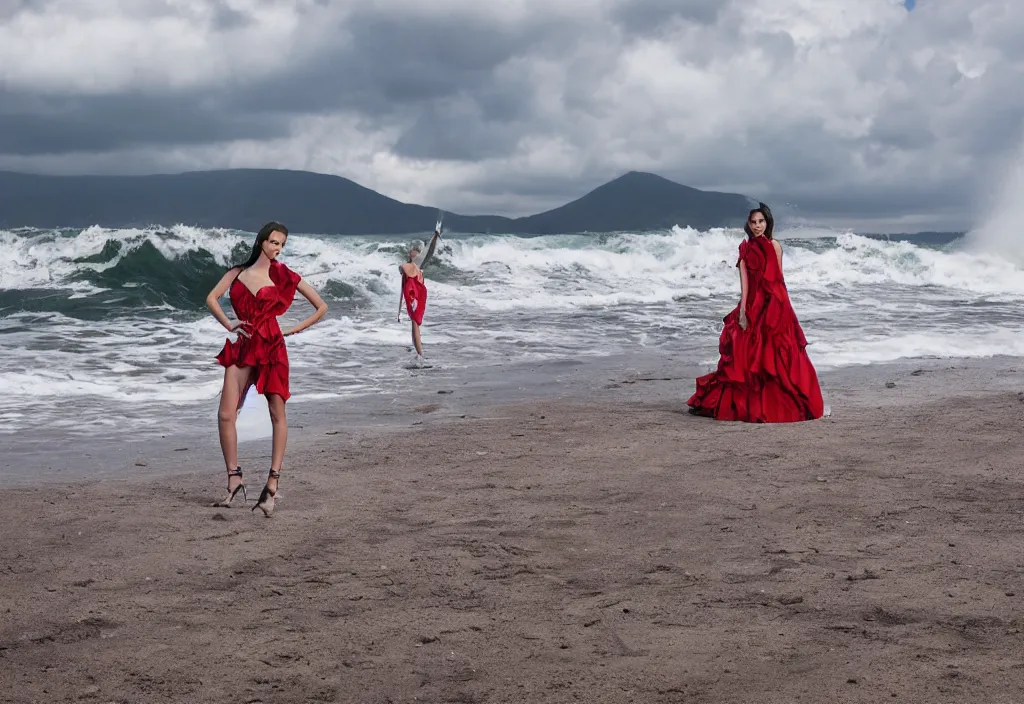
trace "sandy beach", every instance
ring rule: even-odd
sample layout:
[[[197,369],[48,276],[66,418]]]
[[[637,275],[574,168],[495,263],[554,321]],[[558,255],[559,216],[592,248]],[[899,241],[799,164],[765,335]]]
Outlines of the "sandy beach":
[[[1024,398],[1010,388],[1018,372],[1009,362],[984,367],[985,389],[945,362],[899,372],[860,371],[855,384],[823,375],[834,408],[831,418],[796,425],[760,426],[719,423],[686,415],[682,402],[692,385],[669,378],[622,378],[591,399],[553,398],[460,410],[456,392],[407,409],[416,419],[401,428],[296,430],[286,463],[278,512],[270,520],[246,510],[209,508],[223,492],[223,474],[187,454],[143,458],[146,474],[120,479],[29,484],[4,491],[0,525],[5,537],[0,575],[0,702],[759,702],[1015,702],[1024,688],[1024,583],[1024,484],[1020,475]],[[250,506],[263,480],[267,442],[245,446]]]

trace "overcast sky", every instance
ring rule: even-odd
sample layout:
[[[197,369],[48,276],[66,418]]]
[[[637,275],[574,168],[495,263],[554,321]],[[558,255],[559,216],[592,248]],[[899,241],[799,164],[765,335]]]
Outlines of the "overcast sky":
[[[591,0],[0,0],[0,169],[53,173],[146,173],[234,167],[282,167],[343,175],[395,198],[467,213],[525,214],[553,207],[629,170],[651,171],[694,187],[739,192],[765,200],[794,218],[836,225],[955,229],[972,224],[1010,163],[1020,158],[1024,107],[1024,0]]]

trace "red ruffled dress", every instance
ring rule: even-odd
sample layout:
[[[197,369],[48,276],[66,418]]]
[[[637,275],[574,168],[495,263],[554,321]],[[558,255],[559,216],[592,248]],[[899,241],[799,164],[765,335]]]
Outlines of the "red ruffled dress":
[[[216,358],[222,366],[250,367],[254,369],[249,381],[254,381],[259,394],[279,394],[285,402],[290,397],[289,386],[289,365],[284,336],[277,320],[292,304],[301,277],[276,260],[271,262],[269,276],[274,285],[266,285],[254,294],[237,277],[229,288],[229,298],[236,317],[247,324],[244,329],[250,337],[240,335],[233,341],[229,338]]]
[[[719,343],[720,359],[717,370],[696,380],[696,391],[687,402],[694,413],[724,420],[767,423],[806,421],[823,417],[824,405],[816,372],[805,350],[807,342],[792,306],[773,244],[767,237],[743,240],[739,248],[739,261],[745,262],[748,284],[747,316],[749,325],[745,331],[739,327],[739,306],[727,315]]]

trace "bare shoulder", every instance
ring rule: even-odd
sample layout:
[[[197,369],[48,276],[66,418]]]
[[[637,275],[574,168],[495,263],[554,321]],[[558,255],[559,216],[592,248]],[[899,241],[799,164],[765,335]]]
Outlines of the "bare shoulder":
[[[781,243],[777,240],[776,239],[772,239],[772,243],[774,248],[776,252],[781,253],[782,251],[782,247]]]

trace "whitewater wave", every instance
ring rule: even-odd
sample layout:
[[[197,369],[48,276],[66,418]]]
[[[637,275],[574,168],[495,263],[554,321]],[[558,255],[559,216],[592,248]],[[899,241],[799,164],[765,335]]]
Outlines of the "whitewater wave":
[[[734,294],[738,283],[734,268],[741,230],[696,231],[678,227],[663,233],[526,237],[477,235],[443,240],[430,271],[432,295],[456,304],[494,312],[527,309],[570,309],[582,306],[612,307]],[[226,268],[246,257],[252,235],[228,230],[206,230],[180,226],[166,229],[1,232],[0,243],[10,255],[0,262],[0,313],[18,310],[16,297],[28,311],[54,310],[73,315],[91,308],[83,299],[94,297],[112,310],[134,315],[133,306],[203,312],[206,294]],[[893,286],[919,289],[922,296],[974,299],[994,296],[1013,301],[1024,297],[1022,268],[999,256],[949,247],[931,248],[904,242],[892,242],[845,233],[832,238],[786,239],[785,246],[786,277],[792,291],[836,296],[860,288]],[[410,243],[396,238],[317,237],[292,235],[281,258],[332,299],[350,303],[357,309],[391,307],[398,293],[396,269]],[[62,290],[69,296],[45,297],[40,292]]]

